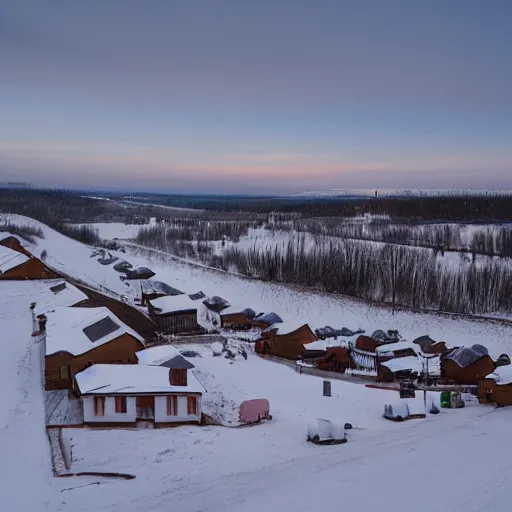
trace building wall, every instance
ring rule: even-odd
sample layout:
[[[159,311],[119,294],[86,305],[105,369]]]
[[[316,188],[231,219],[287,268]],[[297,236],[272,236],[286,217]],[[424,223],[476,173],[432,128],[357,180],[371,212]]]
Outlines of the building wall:
[[[135,423],[136,419],[136,401],[135,397],[127,397],[126,399],[127,413],[116,413],[115,408],[115,397],[105,396],[105,401],[104,416],[95,416],[94,411],[94,397],[91,396],[83,397],[84,423]]]
[[[65,352],[60,352],[45,357],[45,381],[47,390],[56,389],[68,389],[70,386],[75,374],[93,364],[106,363],[116,363],[137,364],[136,352],[144,348],[144,345],[130,334],[123,334],[123,335],[84,354],[73,356]],[[69,378],[61,381],[61,367],[67,366]]]
[[[239,330],[247,330],[252,328],[253,326],[252,320],[243,314],[239,313],[235,313],[231,314],[221,315],[221,323],[222,327],[230,329]]]
[[[200,423],[201,419],[201,394],[191,394],[189,395],[178,395],[178,416],[167,416],[167,395],[161,396],[155,396],[155,403],[154,419],[155,423],[174,423],[195,422]],[[115,396],[105,396],[105,407],[103,416],[96,416],[94,412],[94,396],[87,396],[83,398],[84,422],[98,424],[104,423],[113,424],[135,423],[137,419],[136,397],[126,397],[127,413],[116,413],[115,408]],[[187,400],[188,396],[195,396],[197,403],[197,414],[193,415],[188,415],[188,404]]]
[[[0,279],[11,280],[34,279],[54,279],[60,276],[48,268],[44,263],[37,259],[32,257],[32,258],[20,265],[4,273],[0,274]]]
[[[507,406],[512,405],[512,384],[502,385],[497,385],[493,379],[484,379],[478,383],[478,396],[480,404],[489,403],[495,403],[496,405]],[[490,396],[488,396],[488,392],[490,392]]]
[[[151,306],[149,306],[149,310],[150,316],[157,326],[158,331],[164,334],[177,334],[200,333],[204,331],[197,321],[197,311],[189,311],[164,315],[157,314]]]
[[[301,357],[303,352],[303,345],[317,340],[315,335],[307,325],[305,325],[290,333],[279,335],[273,330],[268,333],[263,333],[264,337],[258,342],[256,347],[258,352],[265,352],[272,355],[289,359],[296,359]]]
[[[178,395],[178,416],[167,416],[167,396],[155,396],[155,423],[169,423],[192,422],[200,422],[201,418],[201,394],[191,394],[187,395]],[[195,396],[197,403],[197,415],[188,415],[188,404],[187,400],[188,396]]]
[[[462,368],[454,361],[450,359],[441,359],[441,376],[444,378],[449,379],[461,384],[476,384],[485,377],[494,371],[494,363],[491,357],[486,355],[470,366]]]

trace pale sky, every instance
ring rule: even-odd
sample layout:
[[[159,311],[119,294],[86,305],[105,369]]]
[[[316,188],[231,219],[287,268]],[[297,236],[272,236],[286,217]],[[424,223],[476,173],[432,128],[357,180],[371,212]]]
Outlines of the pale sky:
[[[0,181],[26,181],[42,186],[109,187],[148,191],[275,194],[334,188],[512,188],[512,0],[432,0],[425,2],[406,0],[259,0],[255,3],[235,0],[46,0],[2,0],[0,4]]]

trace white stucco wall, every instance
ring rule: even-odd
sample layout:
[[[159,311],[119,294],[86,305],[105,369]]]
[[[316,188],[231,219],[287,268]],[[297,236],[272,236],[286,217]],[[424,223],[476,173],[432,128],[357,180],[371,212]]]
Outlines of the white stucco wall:
[[[191,396],[195,396],[197,403],[197,414],[193,415],[188,415],[188,409],[187,396],[183,395],[178,395],[178,414],[175,416],[167,416],[167,396],[155,396],[155,423],[189,422],[200,421],[201,417],[201,395],[188,395]]]
[[[104,416],[95,416],[94,411],[94,397],[83,397],[84,422],[89,423],[118,423],[129,422],[134,423],[136,420],[136,401],[135,397],[126,397],[127,413],[116,413],[115,408],[115,398],[113,397],[106,396],[105,401]]]

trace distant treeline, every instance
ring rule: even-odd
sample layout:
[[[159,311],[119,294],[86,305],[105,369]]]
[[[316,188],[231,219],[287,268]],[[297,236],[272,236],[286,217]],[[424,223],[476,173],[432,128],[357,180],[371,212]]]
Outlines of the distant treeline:
[[[512,197],[498,193],[481,195],[468,193],[468,195],[438,196],[366,198],[342,198],[260,197],[248,196],[154,195],[146,195],[135,200],[142,202],[155,203],[174,207],[203,209],[230,212],[239,212],[266,213],[277,212],[298,214],[303,217],[349,217],[367,214],[386,215],[396,219],[406,219],[411,222],[430,220],[494,222],[499,221],[509,221],[512,217]]]

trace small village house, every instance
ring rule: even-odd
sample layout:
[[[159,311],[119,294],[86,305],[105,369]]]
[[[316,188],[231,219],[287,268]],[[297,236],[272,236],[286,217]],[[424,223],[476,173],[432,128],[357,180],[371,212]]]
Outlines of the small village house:
[[[255,311],[249,308],[243,309],[235,307],[231,307],[221,312],[221,325],[224,329],[241,330],[249,330],[254,327],[253,320],[256,315]]]
[[[423,364],[421,359],[415,355],[413,356],[396,357],[382,361],[377,358],[377,368],[378,380],[384,382],[392,382],[396,380],[414,378],[419,376],[423,371]]]
[[[318,362],[318,368],[322,370],[336,372],[340,373],[344,373],[350,365],[350,360],[349,349],[346,347],[337,346],[339,347],[328,347],[322,360]]]
[[[494,371],[494,362],[487,352],[486,348],[480,345],[474,345],[471,347],[462,347],[453,350],[441,359],[441,377],[448,380],[451,380],[458,384],[476,385],[481,380]]]
[[[148,307],[150,318],[155,322],[158,331],[165,335],[188,334],[202,334],[206,331],[198,324],[198,311],[201,306],[204,307],[201,303],[193,300],[187,295],[178,295],[174,296],[166,296],[148,302]]]
[[[45,375],[46,389],[64,389],[69,388],[76,373],[93,364],[102,363],[116,363],[133,364],[137,363],[136,352],[144,347],[144,341],[142,337],[122,322],[108,309],[104,307],[96,308],[82,308],[78,307],[66,308],[61,307],[48,314],[45,337]]]
[[[318,339],[307,323],[300,321],[290,321],[272,325],[261,333],[261,337],[256,343],[256,351],[261,354],[266,354],[291,359],[297,359],[302,357],[303,353],[303,346]]]
[[[183,423],[201,423],[201,400],[203,388],[195,376],[188,370],[141,364],[131,365],[107,364],[94,364],[75,375],[75,388],[83,401],[84,423],[98,425],[135,425],[138,420],[153,421],[156,427]]]
[[[50,269],[41,261],[33,256],[29,256],[23,252],[19,252],[3,245],[0,245],[0,279],[11,280],[36,279],[53,279],[59,276],[55,272]]]
[[[495,404],[499,406],[508,406],[512,405],[512,365],[508,365],[506,366],[499,366],[494,371],[478,382],[478,396],[480,404]]]
[[[141,293],[141,306],[147,306],[149,302],[158,298],[166,296],[171,296],[180,295],[184,292],[179,291],[165,283],[160,281],[154,281],[149,279],[140,281]]]
[[[254,317],[253,323],[255,327],[262,329],[266,329],[276,324],[284,322],[283,321],[280,316],[273,312],[268,312],[266,313],[260,313]]]

